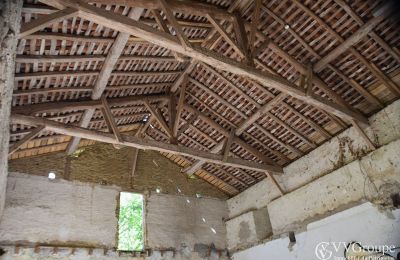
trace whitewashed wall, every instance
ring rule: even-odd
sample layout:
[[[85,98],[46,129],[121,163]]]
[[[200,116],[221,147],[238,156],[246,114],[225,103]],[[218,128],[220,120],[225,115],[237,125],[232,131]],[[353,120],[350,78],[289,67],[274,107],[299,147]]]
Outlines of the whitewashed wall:
[[[349,209],[308,225],[306,231],[296,235],[296,244],[290,249],[288,237],[273,240],[263,244],[233,254],[233,260],[264,260],[268,259],[279,260],[318,260],[315,251],[317,245],[322,242],[344,242],[348,243],[354,241],[360,242],[363,245],[393,245],[400,246],[400,209],[388,212],[380,212],[369,203],[366,203],[359,206]],[[329,245],[328,249],[333,251],[332,255],[325,260],[344,259],[334,257],[343,257],[344,247],[340,248],[339,252],[335,252],[333,247]]]

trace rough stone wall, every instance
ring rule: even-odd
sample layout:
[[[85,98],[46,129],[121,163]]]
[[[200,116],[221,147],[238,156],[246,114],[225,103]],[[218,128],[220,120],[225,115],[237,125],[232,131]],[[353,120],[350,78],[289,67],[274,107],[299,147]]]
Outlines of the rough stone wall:
[[[118,220],[117,215],[119,188],[58,179],[51,181],[44,177],[18,173],[10,173],[7,190],[7,196],[3,219],[0,223],[0,248],[7,248],[8,252],[2,259],[135,259],[131,253],[123,254],[115,251]],[[160,194],[145,195],[145,246],[150,249],[149,254],[145,259],[153,260],[170,259],[227,259],[226,242],[226,231],[223,219],[227,216],[227,206],[225,201],[219,199]]]
[[[19,32],[22,6],[22,0],[8,0],[4,1],[0,1],[0,220],[4,206],[8,168],[7,164],[9,140],[9,122],[11,106],[12,94],[14,86],[14,76],[15,60],[17,41],[17,36]]]
[[[200,179],[193,179],[181,172],[181,168],[163,156],[156,152],[152,151],[139,151],[137,161],[136,169],[134,177],[131,177],[132,169],[133,149],[128,147],[116,149],[111,145],[107,144],[97,144],[95,145],[83,148],[81,153],[77,157],[69,156],[62,152],[27,158],[16,159],[9,162],[10,171],[26,173],[37,175],[46,176],[50,170],[56,172],[57,176],[69,180],[73,180],[101,184],[115,185],[121,187],[123,190],[142,193],[160,188],[162,193],[171,194],[182,194],[195,197],[197,192],[206,197],[212,197],[225,199],[227,196],[219,190],[213,186]]]
[[[9,173],[6,203],[3,217],[0,223],[0,243],[25,242],[30,243],[39,242],[43,243],[72,244],[86,246],[99,246],[112,247],[116,246],[117,220],[116,211],[119,193],[118,189],[109,187],[57,180],[50,181],[46,178],[24,174]]]
[[[210,246],[212,243],[217,249],[222,249],[226,248],[226,230],[224,220],[227,216],[227,206],[226,202],[218,199],[195,198],[184,196],[152,194],[146,199],[146,223],[147,245],[153,249],[166,248],[177,248],[186,247],[193,249]]]
[[[369,151],[365,142],[356,131],[352,127],[322,145],[301,158],[284,167],[284,174],[274,176],[286,192],[294,190],[336,170],[366,155]],[[279,197],[279,192],[273,183],[267,178],[243,192],[228,200],[229,216],[231,218],[244,213],[250,210],[258,209],[266,206],[273,200]],[[397,101],[387,107],[369,118],[370,122],[370,126],[366,130],[371,139],[375,141],[379,146],[383,146],[400,138],[400,101]]]
[[[400,101],[397,101],[376,114],[369,118],[371,123],[366,132],[380,147],[374,151],[369,151],[365,142],[352,127],[308,154],[285,167],[284,174],[276,177],[287,192],[284,196],[280,197],[276,188],[270,180],[266,179],[238,195],[228,200],[230,223],[227,227],[228,241],[234,241],[230,247],[241,248],[246,244],[237,240],[234,234],[240,227],[234,221],[256,210],[267,206],[274,237],[281,235],[289,231],[296,231],[304,229],[308,223],[325,217],[366,201],[370,201],[381,208],[393,207],[391,195],[400,192]],[[251,223],[251,219],[247,219],[247,223]]]

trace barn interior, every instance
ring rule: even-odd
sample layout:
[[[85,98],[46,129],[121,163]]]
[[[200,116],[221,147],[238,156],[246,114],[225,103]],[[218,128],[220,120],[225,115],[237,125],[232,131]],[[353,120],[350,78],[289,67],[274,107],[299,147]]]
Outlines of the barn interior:
[[[338,259],[400,259],[400,8],[396,0],[34,0],[1,0],[0,9],[0,259],[235,259],[319,260]]]

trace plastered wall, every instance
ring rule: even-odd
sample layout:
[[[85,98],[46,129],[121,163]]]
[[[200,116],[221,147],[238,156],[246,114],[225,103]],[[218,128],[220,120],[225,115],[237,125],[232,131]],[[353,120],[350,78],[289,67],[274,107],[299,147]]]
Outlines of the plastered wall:
[[[8,248],[7,257],[19,257],[16,259],[29,259],[43,257],[47,259],[89,259],[96,255],[100,257],[95,259],[117,259],[120,255],[115,251],[118,220],[117,213],[118,199],[120,188],[116,186],[99,185],[60,179],[50,180],[46,177],[17,173],[10,173],[8,183],[6,205],[3,218],[0,224],[0,247]],[[210,198],[201,198],[184,195],[170,195],[153,193],[145,195],[145,226],[146,248],[150,249],[150,255],[145,259],[226,259],[226,231],[223,219],[227,217],[227,206],[226,201]],[[37,251],[34,245],[42,245]],[[16,250],[16,246],[21,246],[21,250]]]
[[[311,223],[307,226],[306,230],[295,234],[296,244],[291,244],[287,236],[266,242],[233,254],[232,260],[263,260],[267,259],[282,260],[317,260],[321,259],[330,260],[344,260],[344,244],[338,244],[340,241],[346,245],[351,242],[355,241],[360,243],[364,246],[379,246],[383,245],[394,246],[399,246],[400,238],[400,210],[388,211],[380,211],[375,206],[370,203],[366,203],[333,215],[322,220]],[[325,243],[327,251],[323,251],[323,255],[315,255],[318,250],[318,246],[321,242]],[[396,256],[400,251],[396,250],[390,254]],[[331,242],[337,242],[337,251]],[[391,259],[389,258],[376,258],[376,254],[374,259]]]
[[[400,193],[400,101],[397,101],[370,118],[371,125],[366,130],[371,139],[375,141],[379,148],[374,151],[369,150],[365,142],[355,130],[351,128],[284,168],[284,174],[275,177],[286,192],[285,196],[280,196],[277,189],[268,178],[238,195],[228,200],[229,216],[231,224],[236,219],[257,211],[264,207],[268,209],[267,214],[274,234],[269,238],[275,238],[290,231],[304,230],[308,223],[328,216],[367,201],[370,201],[382,208],[387,208],[392,206],[391,194]],[[242,241],[237,241],[228,245],[231,250],[240,250],[247,247],[250,241]],[[229,234],[235,234],[229,229],[238,230],[240,234],[240,226],[227,225],[228,231],[228,241],[235,241],[235,237],[231,238]],[[253,241],[253,246],[263,240]],[[247,222],[251,223],[251,219]]]

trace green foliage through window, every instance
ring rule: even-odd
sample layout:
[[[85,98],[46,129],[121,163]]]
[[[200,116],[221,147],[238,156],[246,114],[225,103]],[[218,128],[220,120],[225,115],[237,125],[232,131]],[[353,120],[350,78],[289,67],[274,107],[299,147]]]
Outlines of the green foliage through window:
[[[143,232],[143,196],[139,194],[130,193],[126,192],[121,192],[120,197],[119,224],[118,250],[129,251],[139,251],[143,250],[144,245]]]

